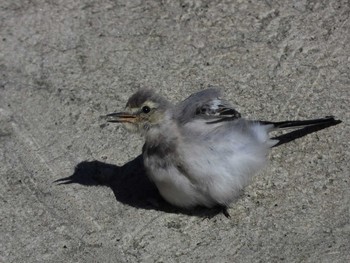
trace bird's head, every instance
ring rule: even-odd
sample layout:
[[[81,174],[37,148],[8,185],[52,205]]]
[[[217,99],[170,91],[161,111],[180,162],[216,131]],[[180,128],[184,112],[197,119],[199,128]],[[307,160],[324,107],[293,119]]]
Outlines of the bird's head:
[[[130,97],[128,101],[124,112],[113,113],[106,115],[107,122],[123,123],[128,130],[135,132],[139,132],[143,134],[147,132],[151,128],[161,124],[167,116],[167,112],[172,106],[172,104],[162,97],[158,95],[153,91],[148,89],[142,89],[137,92]]]

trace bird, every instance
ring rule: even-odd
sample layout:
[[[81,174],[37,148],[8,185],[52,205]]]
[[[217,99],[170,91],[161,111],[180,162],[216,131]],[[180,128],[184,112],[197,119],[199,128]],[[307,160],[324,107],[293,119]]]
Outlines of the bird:
[[[227,209],[249,183],[254,175],[263,169],[266,165],[271,148],[282,143],[283,136],[272,138],[269,133],[277,130],[292,129],[299,129],[311,127],[319,127],[323,128],[335,125],[341,122],[332,116],[328,116],[319,119],[272,122],[266,121],[249,120],[245,118],[226,100],[222,99],[221,90],[214,88],[209,88],[193,94],[175,105],[151,89],[140,89],[129,98],[124,111],[111,113],[104,116],[107,122],[114,123],[123,123],[127,130],[141,134],[144,138],[145,142],[142,148],[142,153],[144,165],[147,175],[156,186],[161,196],[169,203],[180,208],[189,209],[199,206],[210,208],[223,206],[225,215],[228,216]]]

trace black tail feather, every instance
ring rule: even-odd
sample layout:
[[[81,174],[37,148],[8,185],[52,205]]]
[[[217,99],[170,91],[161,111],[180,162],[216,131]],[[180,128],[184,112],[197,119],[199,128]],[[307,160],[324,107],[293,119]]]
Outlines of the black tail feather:
[[[341,121],[339,120],[334,119],[334,116],[327,116],[324,118],[309,120],[301,120],[291,121],[273,122],[263,121],[260,123],[265,124],[271,124],[277,129],[296,128],[303,128],[312,126],[327,125],[332,126],[341,123]]]
[[[276,129],[297,128],[299,127],[300,129],[281,135],[275,137],[271,139],[280,141],[272,147],[276,147],[294,140],[300,138],[309,134],[338,124],[342,122],[342,121],[334,119],[334,116],[327,116],[327,117],[320,119],[309,120],[299,121],[295,121],[273,122],[261,122],[264,124],[273,124]]]

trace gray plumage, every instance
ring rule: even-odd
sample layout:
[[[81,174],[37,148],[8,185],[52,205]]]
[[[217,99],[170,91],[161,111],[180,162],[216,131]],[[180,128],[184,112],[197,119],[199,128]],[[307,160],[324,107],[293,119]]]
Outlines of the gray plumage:
[[[161,195],[170,203],[177,206],[188,208],[198,205],[212,207],[217,205],[228,206],[248,183],[255,174],[265,166],[270,148],[279,141],[270,139],[268,134],[275,129],[338,122],[332,117],[312,121],[268,122],[251,121],[241,118],[241,114],[232,107],[228,102],[221,99],[219,90],[208,89],[192,95],[175,106],[151,90],[141,90],[130,97],[126,108],[127,112],[109,114],[106,119],[110,122],[124,122],[129,129],[139,132],[145,136],[145,143],[143,147],[143,155],[144,163],[148,176],[156,185]]]
[[[161,107],[168,107],[172,104],[171,103],[161,96],[157,94],[152,90],[148,89],[141,89],[130,97],[127,102],[126,107],[131,108],[139,108],[147,101],[153,101],[159,103]]]

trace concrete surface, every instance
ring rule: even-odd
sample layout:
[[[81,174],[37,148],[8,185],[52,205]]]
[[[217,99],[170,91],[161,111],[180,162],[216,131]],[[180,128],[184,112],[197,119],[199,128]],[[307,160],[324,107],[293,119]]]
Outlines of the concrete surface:
[[[308,0],[294,1],[154,1],[103,1],[0,0],[1,35],[0,126],[1,222],[0,262],[343,262],[350,262],[350,193],[349,170],[350,40],[349,1]],[[202,211],[184,212],[163,203],[145,177],[138,156],[141,150],[142,139],[115,125],[104,125],[99,119],[99,115],[123,108],[130,95],[140,87],[153,87],[175,102],[207,86],[221,86],[226,96],[244,116],[269,120],[299,119],[320,117],[332,114],[343,120],[342,124],[309,135],[289,144],[273,149],[269,166],[257,177],[230,209],[231,219]]]

